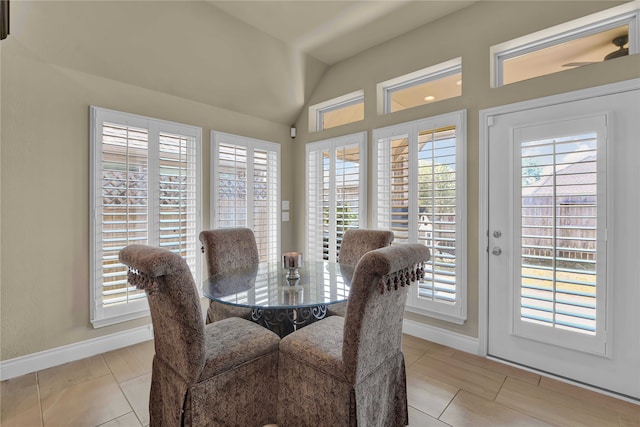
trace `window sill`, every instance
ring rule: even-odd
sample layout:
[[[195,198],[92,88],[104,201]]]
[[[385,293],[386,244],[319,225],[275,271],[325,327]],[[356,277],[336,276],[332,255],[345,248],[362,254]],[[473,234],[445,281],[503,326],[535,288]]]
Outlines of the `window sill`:
[[[451,323],[462,325],[466,322],[466,314],[460,315],[453,315],[435,311],[413,306],[408,305],[405,307],[405,311],[420,315],[445,321]]]
[[[91,319],[92,326],[95,328],[99,328],[116,324],[148,316],[150,316],[150,312],[148,308],[146,308],[141,310],[133,312],[118,315],[96,319]]]

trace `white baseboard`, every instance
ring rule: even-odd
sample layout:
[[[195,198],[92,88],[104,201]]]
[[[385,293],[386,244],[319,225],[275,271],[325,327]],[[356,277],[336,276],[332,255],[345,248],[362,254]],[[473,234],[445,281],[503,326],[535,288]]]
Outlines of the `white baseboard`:
[[[478,339],[439,328],[433,326],[410,320],[405,319],[403,322],[403,333],[453,348],[469,353],[478,354],[479,350],[479,343]]]
[[[5,380],[99,354],[142,342],[152,339],[153,335],[152,325],[146,325],[140,327],[40,352],[0,362],[0,380]],[[470,337],[421,323],[404,319],[403,324],[403,333],[473,354],[478,354],[478,339]]]
[[[153,338],[152,324],[96,338],[12,359],[0,362],[0,380],[5,380],[52,367],[117,349],[149,340]]]

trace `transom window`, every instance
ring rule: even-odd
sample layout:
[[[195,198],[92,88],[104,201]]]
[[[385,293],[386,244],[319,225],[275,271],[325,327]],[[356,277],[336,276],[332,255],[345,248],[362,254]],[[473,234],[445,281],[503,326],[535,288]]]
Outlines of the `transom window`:
[[[452,60],[377,84],[378,100],[378,114],[385,114],[394,112],[462,95],[462,66],[461,57]]]
[[[603,62],[639,52],[640,36],[638,26],[639,11],[636,2],[632,2],[556,26],[506,42],[491,47],[492,88],[591,64]]]
[[[317,104],[309,107],[309,132],[319,131],[363,120],[364,118],[364,92],[361,90]]]

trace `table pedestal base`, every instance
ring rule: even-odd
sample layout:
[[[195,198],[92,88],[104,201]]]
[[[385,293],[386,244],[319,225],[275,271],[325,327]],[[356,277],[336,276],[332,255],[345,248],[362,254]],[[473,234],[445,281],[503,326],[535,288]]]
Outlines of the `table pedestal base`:
[[[327,305],[318,305],[318,306],[295,308],[276,308],[272,309],[266,308],[252,308],[251,318],[255,322],[277,333],[281,338],[302,327],[310,324],[325,317],[327,313]]]

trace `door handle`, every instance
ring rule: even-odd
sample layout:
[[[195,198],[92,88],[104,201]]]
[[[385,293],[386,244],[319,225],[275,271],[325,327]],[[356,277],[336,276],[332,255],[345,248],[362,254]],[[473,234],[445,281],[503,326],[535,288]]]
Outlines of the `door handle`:
[[[492,250],[492,254],[497,256],[501,255],[502,251],[503,250],[499,247],[494,247]]]

